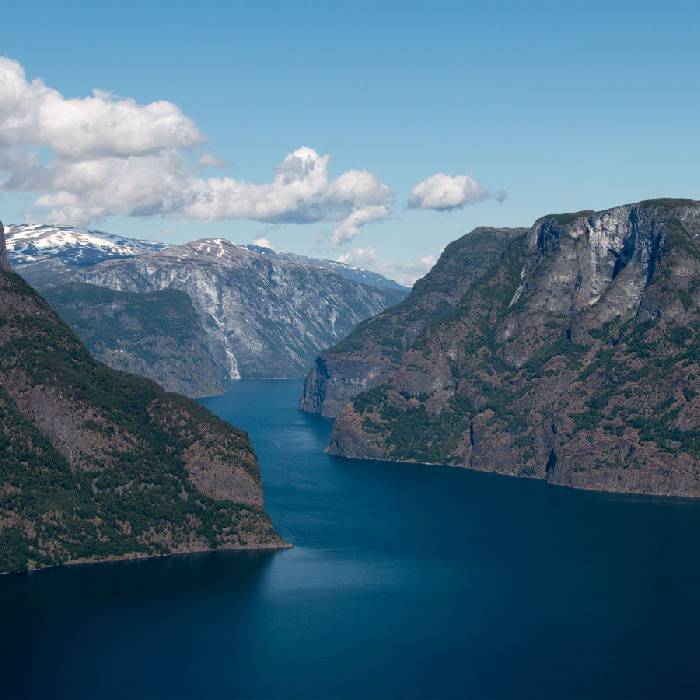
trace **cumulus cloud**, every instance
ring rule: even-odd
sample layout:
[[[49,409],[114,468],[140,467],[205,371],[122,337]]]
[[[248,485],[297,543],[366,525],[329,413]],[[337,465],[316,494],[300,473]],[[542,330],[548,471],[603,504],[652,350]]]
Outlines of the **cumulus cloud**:
[[[359,247],[350,249],[345,253],[337,257],[337,261],[357,267],[374,271],[407,286],[412,286],[415,281],[425,275],[437,262],[437,257],[432,255],[425,256],[409,262],[401,262],[394,260],[382,260],[373,247],[363,248]]]
[[[68,99],[38,79],[28,81],[23,68],[19,62],[0,56],[0,144],[47,146],[60,156],[73,159],[101,156],[129,156],[146,154],[169,148],[186,148],[203,142],[204,138],[192,121],[183,114],[178,107],[166,100],[139,106],[133,99],[116,98],[107,92],[96,90],[89,97]]]
[[[411,191],[408,202],[409,208],[424,209],[431,209],[439,211],[449,211],[492,198],[502,202],[505,198],[505,193],[501,192],[493,194],[470,176],[466,175],[453,176],[439,172],[418,183]]]
[[[221,219],[244,218],[270,223],[305,223],[333,220],[339,221],[333,232],[332,239],[335,246],[356,238],[362,225],[386,218],[391,195],[389,188],[368,171],[350,170],[333,179],[328,178],[329,155],[320,155],[312,148],[302,147],[289,154],[276,169],[272,182],[260,184],[234,179],[229,177],[200,179],[194,182],[192,188],[194,199],[184,211],[191,217],[202,219]]]
[[[206,138],[177,106],[164,100],[140,106],[132,99],[116,97],[104,91],[94,91],[90,97],[68,99],[39,79],[28,80],[20,63],[0,56],[0,188],[37,194],[36,205],[53,221],[83,224],[111,215],[150,216],[160,214],[178,214],[202,220],[227,219],[248,219],[270,223],[332,222],[332,243],[339,246],[357,237],[362,226],[388,217],[392,196],[388,187],[366,170],[349,170],[332,179],[328,170],[330,157],[305,146],[289,153],[275,169],[271,182],[256,183],[229,177],[201,177],[193,162],[192,150],[203,143]],[[208,152],[199,157],[196,167],[220,166],[226,163]]]
[[[253,240],[252,243],[257,246],[270,249],[275,250],[274,245],[266,238],[262,237]]]
[[[340,246],[350,241],[359,235],[361,227],[367,224],[384,219],[388,216],[388,206],[384,205],[373,205],[355,210],[340,222],[333,231],[332,242],[335,247]]]

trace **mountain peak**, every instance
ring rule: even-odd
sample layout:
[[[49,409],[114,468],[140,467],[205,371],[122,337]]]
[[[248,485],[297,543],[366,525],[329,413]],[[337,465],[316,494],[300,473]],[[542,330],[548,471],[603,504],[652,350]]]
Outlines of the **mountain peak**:
[[[90,265],[107,259],[130,257],[148,252],[160,250],[167,246],[163,243],[129,238],[101,231],[72,226],[63,226],[47,224],[20,224],[7,226],[7,251],[9,260],[16,267],[50,259],[59,260],[71,265],[79,267]]]

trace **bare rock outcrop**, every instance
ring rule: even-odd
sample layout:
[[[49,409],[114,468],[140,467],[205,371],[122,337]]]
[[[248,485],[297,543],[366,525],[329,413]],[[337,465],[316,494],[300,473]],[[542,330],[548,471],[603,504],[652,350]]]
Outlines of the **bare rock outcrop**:
[[[460,297],[449,314],[426,318],[422,332],[402,355],[385,380],[345,404],[336,420],[329,451],[340,456],[438,463],[543,479],[553,483],[583,488],[700,497],[700,201],[662,199],[618,207],[605,211],[546,216],[508,240],[502,251]],[[374,350],[370,341],[355,348],[356,355],[372,358]]]

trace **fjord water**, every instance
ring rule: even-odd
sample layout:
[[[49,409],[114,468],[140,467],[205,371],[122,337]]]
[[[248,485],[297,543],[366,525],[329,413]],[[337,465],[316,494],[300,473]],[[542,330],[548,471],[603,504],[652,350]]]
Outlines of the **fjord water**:
[[[249,431],[261,461],[268,509],[280,533],[296,548],[263,554],[226,552],[48,570],[26,575],[0,577],[0,698],[91,698],[662,698],[699,697],[700,677],[696,671],[700,617],[700,559],[697,554],[700,502],[572,491],[537,482],[447,468],[339,460],[323,454],[331,422],[296,411],[300,381],[237,381],[224,396],[202,401],[212,411]]]

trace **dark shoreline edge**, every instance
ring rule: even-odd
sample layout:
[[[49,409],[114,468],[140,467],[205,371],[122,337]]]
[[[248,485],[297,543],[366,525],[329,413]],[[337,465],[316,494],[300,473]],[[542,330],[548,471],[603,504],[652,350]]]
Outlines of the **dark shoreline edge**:
[[[210,554],[218,552],[273,552],[293,549],[294,545],[280,539],[280,543],[252,546],[225,546],[214,548],[195,549],[190,551],[174,552],[159,554],[143,554],[137,553],[93,559],[73,560],[51,565],[40,566],[22,571],[13,571],[0,572],[0,576],[22,576],[49,570],[53,570],[68,567],[74,567],[91,566],[105,564],[113,564],[125,562],[135,562],[168,558],[201,554]]]

